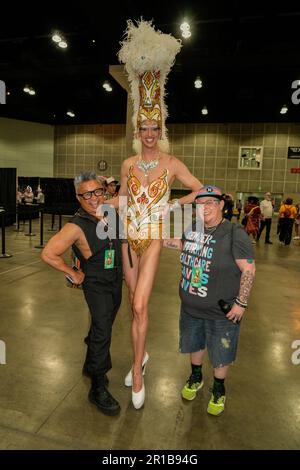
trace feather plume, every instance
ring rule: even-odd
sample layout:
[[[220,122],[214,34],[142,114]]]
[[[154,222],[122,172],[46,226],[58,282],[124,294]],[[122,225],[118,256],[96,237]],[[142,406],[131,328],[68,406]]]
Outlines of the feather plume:
[[[139,88],[139,76],[147,71],[160,71],[161,110],[162,120],[162,135],[158,145],[161,151],[168,151],[168,146],[167,131],[165,127],[165,121],[167,117],[167,108],[165,104],[165,87],[167,76],[174,63],[176,55],[180,50],[182,46],[181,41],[169,34],[165,34],[158,30],[156,32],[152,25],[152,21],[148,22],[141,19],[136,25],[130,20],[127,21],[127,28],[124,34],[125,38],[121,43],[121,48],[118,53],[119,61],[124,64],[126,73],[127,73],[133,102],[133,115],[132,120],[135,131],[134,142],[134,148],[137,150],[139,140],[137,138],[137,126],[139,105],[140,101]]]

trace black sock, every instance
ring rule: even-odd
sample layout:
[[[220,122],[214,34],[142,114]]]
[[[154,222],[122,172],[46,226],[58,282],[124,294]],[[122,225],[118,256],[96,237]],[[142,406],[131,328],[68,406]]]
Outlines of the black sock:
[[[202,364],[200,365],[191,364],[192,370],[192,374],[195,378],[197,382],[201,382],[202,380]]]
[[[222,393],[222,395],[225,394],[225,388],[224,383],[225,379],[222,379],[214,377],[213,390],[214,391],[218,391]]]

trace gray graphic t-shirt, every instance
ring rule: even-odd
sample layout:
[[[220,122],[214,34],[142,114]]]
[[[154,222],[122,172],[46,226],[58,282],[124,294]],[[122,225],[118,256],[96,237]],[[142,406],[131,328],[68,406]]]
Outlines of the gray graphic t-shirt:
[[[187,231],[182,240],[183,246],[180,257],[182,277],[180,283],[179,292],[185,311],[195,317],[210,319],[224,318],[224,315],[217,302],[222,299],[229,303],[233,303],[239,292],[241,272],[234,260],[241,259],[254,259],[251,241],[242,227],[226,220],[210,233],[202,233]]]

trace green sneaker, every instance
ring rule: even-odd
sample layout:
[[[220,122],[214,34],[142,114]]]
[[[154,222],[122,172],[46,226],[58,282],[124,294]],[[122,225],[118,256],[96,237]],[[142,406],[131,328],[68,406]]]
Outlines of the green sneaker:
[[[217,416],[223,413],[225,406],[225,402],[226,396],[225,398],[225,393],[223,394],[219,391],[213,391],[209,403],[208,402],[207,412],[212,415]]]
[[[182,397],[187,400],[191,400],[195,399],[198,390],[200,390],[203,386],[203,380],[200,381],[202,382],[197,381],[193,375],[191,373],[191,375],[187,381],[181,392]]]

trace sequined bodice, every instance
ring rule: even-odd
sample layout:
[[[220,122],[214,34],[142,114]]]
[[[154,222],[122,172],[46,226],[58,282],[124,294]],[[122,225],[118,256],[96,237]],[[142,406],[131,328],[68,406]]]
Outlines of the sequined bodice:
[[[127,185],[128,189],[128,202],[127,223],[128,239],[139,239],[143,240],[151,238],[162,238],[157,234],[161,232],[162,220],[161,216],[164,206],[168,202],[170,195],[170,190],[168,182],[168,169],[164,169],[162,175],[146,186],[142,185],[140,180],[133,174],[133,164],[129,169]],[[150,232],[153,234],[156,236],[150,236]]]

